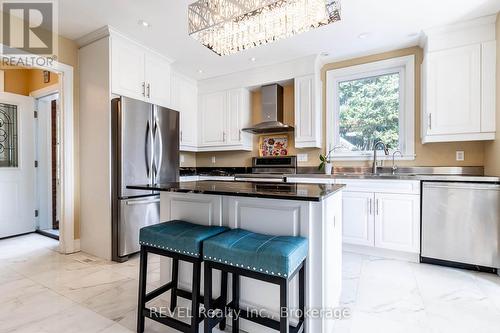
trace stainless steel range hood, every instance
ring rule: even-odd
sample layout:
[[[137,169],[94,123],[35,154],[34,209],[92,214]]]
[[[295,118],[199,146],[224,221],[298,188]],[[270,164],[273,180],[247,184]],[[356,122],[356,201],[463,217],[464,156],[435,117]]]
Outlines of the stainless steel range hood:
[[[249,128],[241,129],[243,131],[255,134],[288,132],[295,131],[293,127],[283,123],[283,87],[277,84],[273,84],[271,85],[263,86],[261,89],[262,111],[262,119],[263,121]]]

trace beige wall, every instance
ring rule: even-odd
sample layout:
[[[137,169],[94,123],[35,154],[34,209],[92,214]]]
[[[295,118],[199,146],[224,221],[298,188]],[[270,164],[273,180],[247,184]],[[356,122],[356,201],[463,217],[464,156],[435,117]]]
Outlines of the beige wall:
[[[497,83],[496,87],[497,91],[496,96],[497,109],[496,116],[496,121],[497,139],[494,141],[486,143],[485,148],[485,174],[490,175],[500,176],[500,12],[497,17],[496,27],[497,45],[497,56],[496,73]]]
[[[181,162],[180,165],[182,167],[196,167],[196,153],[190,152],[181,152],[181,159],[184,158],[184,162]]]
[[[414,166],[484,166],[484,142],[436,143],[422,145],[420,138],[420,118],[421,106],[420,97],[421,65],[423,58],[423,51],[418,46],[374,55],[327,64],[322,68],[321,77],[325,83],[326,71],[356,65],[408,55],[415,55],[416,59],[415,66],[415,99],[415,145],[416,159],[412,161],[400,161],[399,165]],[[251,156],[257,156],[258,136],[254,137],[254,152],[218,152],[200,153],[196,154],[196,166],[206,166],[251,166]],[[321,149],[295,149],[292,136],[290,153],[295,154],[299,153],[308,154],[308,162],[300,162],[299,166],[315,166],[319,164],[319,153],[326,151],[325,146]],[[284,101],[285,123],[293,124],[294,105],[293,86],[286,86],[285,91]],[[254,123],[258,122],[257,116],[260,112],[260,93],[256,92],[252,94],[252,107],[254,119]],[[334,164],[341,166],[348,166],[369,165],[371,161],[339,161]],[[326,85],[323,83],[323,123],[326,127]],[[465,161],[459,163],[455,159],[455,150],[463,150],[465,154]],[[211,163],[211,156],[216,156],[216,164]],[[327,133],[325,126],[322,133]]]

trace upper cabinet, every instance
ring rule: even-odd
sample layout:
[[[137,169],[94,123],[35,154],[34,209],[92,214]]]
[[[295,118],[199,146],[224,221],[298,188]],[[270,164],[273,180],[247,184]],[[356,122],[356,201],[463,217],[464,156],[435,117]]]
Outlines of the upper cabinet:
[[[190,79],[174,71],[172,72],[171,89],[171,108],[180,112],[180,151],[197,151],[198,145],[197,122],[198,124],[198,90],[196,81]]]
[[[171,76],[170,61],[167,59],[139,45],[132,41],[117,35],[111,35],[111,87],[112,93],[144,101],[165,107],[170,107],[170,86]]]
[[[318,81],[317,83],[315,75],[309,75],[295,78],[294,83],[295,107],[295,148],[322,148],[322,134],[320,90],[321,85]]]
[[[250,126],[251,122],[251,116],[250,93],[247,89],[243,88],[200,94],[199,99],[199,124],[200,134],[198,151],[252,150],[252,138],[250,134],[242,132],[243,128]]]
[[[487,17],[469,23],[465,26],[454,26],[428,32],[422,69],[422,139],[422,143],[481,140],[495,140],[495,67],[496,58],[495,21]]]

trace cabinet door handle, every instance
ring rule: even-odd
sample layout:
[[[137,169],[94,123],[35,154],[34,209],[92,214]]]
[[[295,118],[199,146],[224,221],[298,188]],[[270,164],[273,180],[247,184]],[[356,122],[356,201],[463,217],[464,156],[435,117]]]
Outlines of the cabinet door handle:
[[[142,94],[145,98],[146,94],[146,84],[144,81],[142,84]]]
[[[376,199],[375,205],[376,207],[376,215],[379,215],[379,199]]]
[[[223,133],[223,142],[226,142],[226,134],[224,130]]]
[[[432,114],[429,113],[428,118],[428,126],[429,130],[432,130]]]
[[[151,88],[151,86],[149,82],[147,85],[147,97],[150,98]]]
[[[183,142],[183,133],[184,132],[180,131],[180,141]]]
[[[368,201],[369,216],[370,215],[372,215],[372,201],[371,197]]]
[[[239,132],[239,141],[241,141],[241,129]]]

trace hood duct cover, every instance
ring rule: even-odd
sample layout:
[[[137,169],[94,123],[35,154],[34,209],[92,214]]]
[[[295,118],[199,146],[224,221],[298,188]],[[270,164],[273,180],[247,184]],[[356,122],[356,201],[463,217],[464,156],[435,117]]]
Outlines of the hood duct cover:
[[[262,122],[259,123],[250,128],[244,128],[243,131],[255,134],[289,132],[294,131],[293,127],[283,123],[283,87],[277,84],[270,85],[264,86],[261,89],[261,98],[262,102],[261,109]]]

